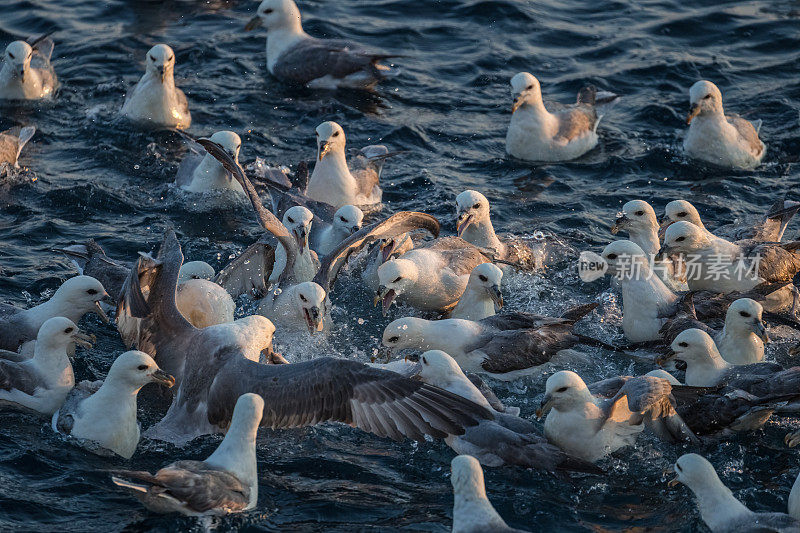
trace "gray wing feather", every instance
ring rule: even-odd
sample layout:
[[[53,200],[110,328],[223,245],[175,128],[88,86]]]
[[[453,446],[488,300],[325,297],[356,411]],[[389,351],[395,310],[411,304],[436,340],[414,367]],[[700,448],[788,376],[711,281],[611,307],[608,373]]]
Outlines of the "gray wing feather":
[[[33,395],[38,387],[42,384],[38,376],[29,369],[16,362],[9,360],[0,360],[0,390],[18,390],[29,395]]]
[[[314,80],[328,76],[339,79],[345,78],[349,75],[362,71],[370,73],[377,79],[381,77],[380,71],[376,66],[377,61],[393,56],[384,54],[375,54],[366,50],[358,43],[342,40],[329,40],[311,38],[302,40],[284,52],[277,60],[273,70],[274,75],[284,80],[304,85]]]
[[[215,282],[224,288],[232,297],[236,298],[243,294],[248,294],[253,298],[262,298],[267,292],[267,281],[273,269],[275,258],[274,248],[265,242],[263,237],[240,254],[223,269],[217,275]]]
[[[758,156],[764,151],[764,145],[758,137],[758,132],[752,123],[744,119],[737,115],[727,115],[726,118],[731,125],[733,125],[739,134],[748,144],[753,155]]]
[[[184,157],[179,166],[176,175],[175,184],[182,187],[190,185],[193,180],[193,175],[195,170],[205,156],[191,152]]]

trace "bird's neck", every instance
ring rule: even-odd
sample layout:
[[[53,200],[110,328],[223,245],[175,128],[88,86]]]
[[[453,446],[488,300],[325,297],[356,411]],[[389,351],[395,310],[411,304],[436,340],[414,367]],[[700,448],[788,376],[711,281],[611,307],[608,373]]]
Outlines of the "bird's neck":
[[[115,379],[107,377],[99,389],[95,393],[85,400],[84,404],[89,408],[85,411],[104,418],[118,420],[123,423],[131,423],[136,424],[137,414],[137,395],[140,388],[134,388]]]
[[[209,154],[207,153],[195,170],[192,182],[192,186],[196,186],[200,185],[205,189],[213,189],[228,188],[231,180],[231,177],[221,164]]]
[[[74,386],[74,373],[66,350],[66,346],[62,345],[49,344],[43,341],[37,340],[34,347],[34,353],[31,363],[38,371],[42,375],[49,386],[61,385],[68,386]]]
[[[42,322],[50,317],[58,316],[62,316],[69,319],[73,322],[77,324],[83,316],[88,310],[77,307],[71,302],[67,301],[57,292],[51,299],[29,310],[39,317],[43,318]]]
[[[721,375],[732,367],[721,356],[715,346],[707,354],[704,360],[692,362],[687,369],[685,381],[687,385],[694,386],[713,386],[717,384]]]
[[[172,71],[166,73],[162,82],[159,74],[150,71],[146,71],[142,78],[140,83],[150,85],[156,89],[160,88],[164,92],[175,90],[174,75]]]
[[[453,310],[452,315],[457,318],[462,318],[470,320],[479,320],[495,314],[494,303],[485,290],[482,287],[477,289],[468,285],[458,302]],[[481,317],[475,318],[480,313]]]
[[[464,231],[461,236],[465,240],[477,246],[496,250],[498,253],[502,253],[502,244],[498,237],[497,237],[490,218],[486,218],[470,224]]]
[[[695,494],[698,502],[698,508],[703,519],[712,531],[725,531],[725,524],[729,524],[738,517],[748,515],[752,512],[733,496],[732,492],[717,479],[714,484]]]
[[[656,254],[658,251],[660,246],[660,242],[658,234],[658,226],[639,229],[637,229],[629,233],[631,241],[640,246],[646,254]]]
[[[483,487],[470,487],[472,488],[459,491],[454,497],[453,520],[453,533],[482,530],[499,529],[507,526],[488,500]]]
[[[254,420],[237,419],[235,415],[221,445],[204,461],[208,464],[232,473],[241,481],[251,487],[251,490],[257,491],[256,458],[255,442],[258,428],[258,419]],[[251,502],[255,500],[251,493]]]
[[[267,56],[268,68],[272,70],[277,61],[285,51],[293,46],[298,42],[309,37],[304,31],[299,20],[296,23],[290,24],[283,28],[268,31],[266,48]]]

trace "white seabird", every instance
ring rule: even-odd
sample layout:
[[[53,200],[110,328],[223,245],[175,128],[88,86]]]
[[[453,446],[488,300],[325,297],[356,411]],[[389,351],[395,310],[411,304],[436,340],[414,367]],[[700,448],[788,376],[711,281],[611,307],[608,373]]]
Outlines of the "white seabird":
[[[208,458],[202,461],[183,460],[172,463],[153,474],[142,471],[114,471],[112,482],[134,495],[149,510],[160,513],[178,513],[189,516],[225,515],[255,508],[258,500],[258,485],[255,441],[264,406],[263,398],[255,394],[250,393],[240,396],[235,405],[230,425],[222,442]]]
[[[511,156],[530,161],[565,161],[578,158],[596,146],[598,141],[596,130],[602,116],[597,113],[598,96],[609,101],[616,97],[600,93],[592,86],[585,87],[579,92],[576,104],[567,106],[557,105],[551,113],[543,103],[540,82],[528,72],[520,72],[511,79],[512,94],[514,101],[512,108],[512,115],[506,138],[506,151]]]
[[[101,283],[94,278],[87,276],[76,276],[65,281],[48,301],[29,309],[25,310],[6,304],[0,304],[0,349],[14,351],[18,349],[21,344],[36,339],[40,327],[50,318],[60,316],[68,318],[74,323],[78,323],[85,313],[96,312],[106,322],[110,321],[100,306],[100,301],[108,296]]]
[[[726,115],[723,108],[721,91],[710,81],[702,80],[695,83],[690,89],[689,94],[691,107],[686,121],[690,126],[684,141],[683,147],[688,156],[720,166],[748,169],[756,167],[761,161],[767,148],[757,135],[761,125],[760,119],[754,124],[736,115]]]
[[[450,318],[462,319],[476,321],[495,315],[496,310],[502,309],[504,303],[501,290],[502,270],[491,263],[482,263],[474,268],[470,274],[465,290],[450,314]]]
[[[169,387],[174,386],[175,378],[160,369],[149,355],[139,351],[128,351],[119,356],[114,362],[100,388],[87,398],[86,392],[78,388],[74,389],[60,409],[53,414],[52,426],[55,431],[76,438],[82,446],[94,453],[105,454],[109,451],[128,459],[133,455],[139,442],[140,428],[137,419],[137,394],[144,385],[153,382]]]
[[[715,342],[723,359],[734,365],[743,365],[757,363],[764,359],[764,344],[770,341],[762,319],[763,307],[757,302],[748,298],[742,298],[733,302],[727,311],[723,330],[715,336]]]
[[[319,255],[324,256],[329,254],[345,239],[357,231],[361,229],[364,215],[361,209],[356,206],[350,205],[344,205],[335,212],[332,222],[311,234],[311,248]]]
[[[309,281],[292,285],[284,289],[275,298],[263,298],[257,310],[258,313],[270,319],[274,323],[278,333],[294,333],[300,331],[308,331],[311,335],[330,329],[331,321],[330,315],[326,301],[327,295],[325,290],[317,283]]]
[[[313,280],[320,268],[320,264],[317,253],[309,249],[309,237],[314,217],[313,213],[304,206],[296,206],[287,210],[283,217],[283,225],[292,236],[295,242],[297,252],[295,258],[293,266],[293,277],[296,283],[300,283]],[[287,253],[283,245],[279,244],[275,250],[275,262],[269,278],[270,282],[275,283],[281,278],[287,261]]]
[[[53,94],[57,86],[57,80],[56,75],[50,63],[54,45],[48,34],[37,38],[31,38],[27,41],[15,41],[9,44],[5,50],[3,67],[0,71],[0,99],[25,100],[34,100],[48,97]]]
[[[661,439],[671,442],[689,441],[699,442],[697,438],[678,415],[670,402],[671,385],[667,380],[648,376],[629,378],[612,398],[595,397],[577,373],[569,371],[560,371],[549,377],[546,384],[546,392],[536,416],[547,416],[544,426],[544,432],[547,439],[571,455],[594,463],[621,448],[632,445],[647,424]]]
[[[34,135],[36,128],[32,126],[16,127],[0,132],[0,171],[4,164],[9,165],[14,168],[18,168],[18,159],[23,148]]]
[[[67,351],[74,343],[90,349],[92,338],[82,333],[72,321],[63,317],[55,317],[47,320],[39,330],[34,348],[33,358],[5,359],[0,353],[0,404],[9,404],[32,410],[50,417],[62,405],[67,395],[74,385],[74,375]]]
[[[188,106],[188,101],[183,91],[176,87],[174,79],[175,53],[167,44],[159,44],[152,47],[147,54],[145,60],[145,73],[133,89],[128,93],[121,109],[120,114],[136,122],[165,128],[186,129],[191,125],[191,116]]]
[[[309,180],[306,192],[307,196],[313,200],[326,203],[338,208],[347,205],[361,206],[380,203],[382,195],[379,180],[384,160],[388,154],[388,149],[382,145],[370,145],[361,150],[362,156],[351,159],[352,171],[345,154],[346,141],[345,134],[341,126],[335,122],[329,121],[321,124],[316,128],[317,160]]]
[[[367,259],[367,263],[362,272],[361,278],[368,289],[376,293],[380,285],[380,281],[378,275],[378,268],[387,261],[398,257],[414,248],[414,242],[410,234],[406,233],[396,237],[381,240],[375,244]]]
[[[263,25],[268,30],[266,46],[267,66],[270,73],[281,81],[321,89],[350,88],[366,89],[373,86],[390,73],[390,69],[379,62],[396,55],[370,52],[355,42],[336,39],[320,39],[309,36],[302,28],[300,11],[293,0],[263,0],[257,10],[257,14],[244,26],[247,32]]]
[[[191,151],[190,145],[190,152],[181,162],[176,175],[175,184],[184,190],[196,193],[201,193],[213,190],[231,190],[244,196],[244,191],[238,181],[210,154]],[[224,148],[234,160],[238,161],[241,145],[241,138],[236,133],[229,131],[220,131],[211,135],[210,139]]]
[[[790,494],[790,510],[795,516],[774,512],[753,512],[738,500],[719,478],[713,466],[702,456],[692,453],[682,455],[672,467],[677,477],[669,482],[670,487],[680,482],[689,487],[695,495],[702,520],[713,533],[726,533],[734,531],[767,531],[783,533],[800,533],[800,516],[796,515],[797,509],[792,506],[793,500]]]
[[[526,533],[522,530],[509,527],[496,511],[489,500],[486,494],[483,472],[479,463],[475,458],[468,455],[459,455],[451,461],[452,482],[454,497],[452,533],[479,533],[483,532],[504,533]]]

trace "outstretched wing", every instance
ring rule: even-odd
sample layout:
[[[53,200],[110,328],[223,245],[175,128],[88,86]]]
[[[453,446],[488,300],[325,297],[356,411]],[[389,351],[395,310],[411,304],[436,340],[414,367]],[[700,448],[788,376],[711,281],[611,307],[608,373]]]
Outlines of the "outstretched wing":
[[[275,260],[275,252],[273,247],[262,237],[240,254],[223,269],[217,275],[215,282],[221,286],[234,298],[246,293],[257,299],[263,297],[267,291],[266,283],[272,271]]]

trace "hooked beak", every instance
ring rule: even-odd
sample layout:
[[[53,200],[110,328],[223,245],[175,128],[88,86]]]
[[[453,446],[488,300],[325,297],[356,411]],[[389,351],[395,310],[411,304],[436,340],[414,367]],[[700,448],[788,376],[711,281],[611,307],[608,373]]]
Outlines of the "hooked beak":
[[[320,150],[318,160],[320,161],[330,152],[331,148],[331,144],[327,141],[323,141],[320,147]]]
[[[175,378],[171,375],[168,374],[159,368],[152,373],[151,376],[152,381],[157,383],[168,388],[174,387],[175,382]]]
[[[163,83],[165,79],[165,65],[158,65],[156,68],[158,72],[161,82]]]
[[[88,335],[79,330],[75,330],[77,331],[72,335],[72,339],[75,344],[84,348],[88,350],[92,348],[94,343],[96,343],[96,337],[93,335]]]
[[[247,32],[251,31],[261,26],[263,22],[260,17],[256,15],[249,20],[243,29]]]
[[[361,225],[355,225],[350,228],[350,233],[351,235],[361,229]]]
[[[373,303],[375,306],[380,300],[382,303],[382,311],[383,317],[387,315],[388,311],[396,296],[396,292],[392,289],[388,289],[384,286],[380,286],[377,293]]]
[[[26,70],[26,66],[23,64],[20,69],[19,74],[20,79],[23,84],[25,81]]]
[[[690,109],[688,114],[686,123],[690,125],[692,121],[700,112],[700,108],[699,104],[696,103],[691,105]]]
[[[493,285],[487,288],[489,295],[493,301],[497,310],[503,309],[504,302],[500,287],[499,285]]]
[[[459,237],[460,237],[470,224],[473,218],[473,214],[468,214],[465,212],[463,212],[458,215],[457,229],[457,233]]]
[[[108,323],[111,321],[101,306],[101,300],[99,300],[94,302],[94,307],[93,311],[100,317],[103,322]],[[105,293],[103,299],[109,298],[109,294]]]
[[[308,233],[304,226],[303,228],[292,230],[300,253],[302,255],[304,251],[308,246]]]
[[[394,250],[396,245],[395,239],[391,239],[388,243],[384,241],[380,246],[382,257],[382,263],[386,262],[390,257]]]
[[[536,412],[536,417],[539,419],[547,415],[552,408],[554,403],[554,399],[549,395],[545,395],[539,407]]]
[[[318,306],[314,306],[310,308],[303,308],[303,313],[309,334],[314,335],[314,334],[323,330],[323,316]]]
[[[664,367],[668,362],[672,360],[677,356],[676,352],[670,350],[669,352],[660,355],[656,357],[654,361],[656,365],[660,367]]]
[[[667,483],[669,487],[673,487],[679,484],[680,482],[679,478],[673,466],[664,471],[664,476],[668,475],[675,474],[674,478],[668,481],[668,483]]]
[[[770,342],[770,340],[765,326],[761,320],[757,320],[753,325],[753,333],[762,340],[765,344]]]
[[[512,114],[520,107],[523,105],[523,102],[520,94],[514,100],[512,104],[511,110]]]
[[[611,233],[615,235],[622,229],[624,229],[624,225],[631,220],[623,213],[622,215],[617,217],[614,224],[611,228]]]

